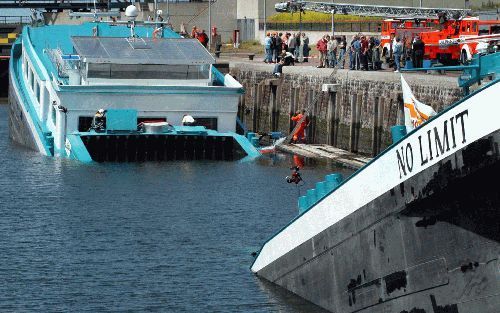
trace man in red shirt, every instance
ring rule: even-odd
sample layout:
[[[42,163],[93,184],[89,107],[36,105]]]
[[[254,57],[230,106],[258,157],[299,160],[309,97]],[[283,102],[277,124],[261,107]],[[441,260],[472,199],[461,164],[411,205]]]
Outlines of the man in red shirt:
[[[202,32],[198,34],[198,39],[205,48],[207,48],[209,40],[208,36],[205,32],[205,30],[202,30]]]
[[[328,40],[326,38],[326,34],[323,38],[318,41],[316,47],[320,55],[320,63],[318,67],[319,68],[324,68],[326,65],[327,47]]]

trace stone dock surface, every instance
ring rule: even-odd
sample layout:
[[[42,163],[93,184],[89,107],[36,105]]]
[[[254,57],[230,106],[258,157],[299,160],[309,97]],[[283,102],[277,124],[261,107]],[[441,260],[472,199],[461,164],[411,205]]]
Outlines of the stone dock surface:
[[[307,142],[311,144],[322,144],[357,154],[369,156],[376,156],[392,143],[390,128],[395,125],[404,124],[404,115],[401,91],[401,74],[387,70],[381,71],[356,71],[341,69],[321,69],[303,64],[284,67],[282,78],[276,78],[272,76],[273,65],[264,63],[259,60],[250,61],[235,57],[228,57],[220,60],[229,63],[230,72],[244,87],[246,92],[241,98],[238,115],[249,130],[257,132],[280,131],[288,135],[293,127],[290,117],[296,110],[308,108],[308,114],[311,122],[307,132]],[[457,86],[457,74],[449,75],[418,73],[402,73],[409,84],[418,100],[431,106],[438,112],[460,99],[463,91]],[[337,84],[334,92],[322,91],[325,84]]]

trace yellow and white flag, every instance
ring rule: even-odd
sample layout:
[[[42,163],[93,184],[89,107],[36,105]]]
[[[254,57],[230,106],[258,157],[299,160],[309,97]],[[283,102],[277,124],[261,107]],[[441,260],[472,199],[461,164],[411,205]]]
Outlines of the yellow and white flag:
[[[431,106],[422,103],[417,100],[413,94],[408,84],[401,74],[401,80],[403,95],[404,104],[405,124],[408,132],[416,128],[428,120],[432,116],[437,114]]]

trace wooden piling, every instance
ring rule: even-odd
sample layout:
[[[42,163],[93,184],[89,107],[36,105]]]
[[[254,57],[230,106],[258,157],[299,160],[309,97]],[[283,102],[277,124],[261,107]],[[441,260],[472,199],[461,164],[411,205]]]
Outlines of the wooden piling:
[[[311,110],[310,112],[306,112],[309,118],[309,125],[306,129],[306,134],[307,142],[310,143],[314,143],[315,141],[316,122],[317,100],[313,105],[313,103],[315,96],[315,90],[311,88],[308,92],[308,94],[307,107]]]
[[[328,95],[327,121],[327,144],[334,146],[336,139],[335,140],[336,134],[335,124],[338,118],[337,115],[337,107],[336,103],[337,94],[337,90],[340,85],[336,84],[324,84],[322,87],[322,91],[327,93]]]
[[[356,104],[357,100],[357,95],[355,94],[351,94],[350,101],[351,114],[350,125],[350,138],[349,143],[350,141],[349,150],[351,152],[356,152],[355,140],[356,134],[356,120],[357,106]]]
[[[378,141],[379,139],[378,135],[379,123],[379,97],[374,97],[373,108],[373,113],[372,111],[373,117],[372,140],[372,156],[376,156],[378,153],[378,149],[379,145]]]
[[[384,98],[380,97],[378,97],[378,115],[377,117],[378,121],[377,142],[378,145],[377,150],[377,154],[379,154],[382,148],[382,141],[384,130],[384,125],[385,107],[385,103]]]
[[[289,132],[290,134],[293,130],[295,121],[294,123],[291,119],[291,117],[295,114],[296,108],[296,94],[298,89],[294,87],[293,88],[293,84],[290,89],[290,94],[289,113]]]
[[[260,95],[260,86],[257,84],[255,84],[252,89],[253,103],[252,122],[252,128],[253,132],[257,132],[257,128],[258,122],[257,124],[258,116],[258,111]]]
[[[279,114],[278,105],[278,101],[280,80],[276,79],[270,79],[265,81],[265,85],[270,87],[270,93],[268,109],[269,115],[268,119],[269,123],[269,131],[276,131],[278,128]]]
[[[246,101],[246,95],[244,94],[242,95],[241,96],[241,111],[240,120],[245,124]]]
[[[405,125],[404,107],[403,94],[402,92],[397,92],[395,96],[398,110],[397,117],[397,125]]]
[[[362,124],[361,122],[362,114],[363,94],[361,93],[357,95],[356,112],[356,118],[355,139],[355,152],[359,152],[360,133]]]

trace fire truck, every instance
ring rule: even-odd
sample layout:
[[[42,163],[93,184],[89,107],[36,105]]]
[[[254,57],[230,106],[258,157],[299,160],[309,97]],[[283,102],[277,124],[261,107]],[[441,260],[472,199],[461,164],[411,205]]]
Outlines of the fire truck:
[[[477,52],[476,49],[479,43],[485,43],[495,40],[500,40],[500,21],[482,21],[475,17],[468,17],[456,20],[448,20],[441,24],[440,30],[422,32],[420,36],[425,45],[425,59],[436,60],[443,64],[448,65],[460,63],[465,64],[471,60],[473,55]]]
[[[387,19],[382,22],[381,29],[381,41],[380,45],[382,48],[382,57],[390,58],[392,41],[396,36],[404,40],[408,38],[411,39],[423,32],[429,32],[438,29],[439,25],[439,19],[437,18],[397,18]]]

